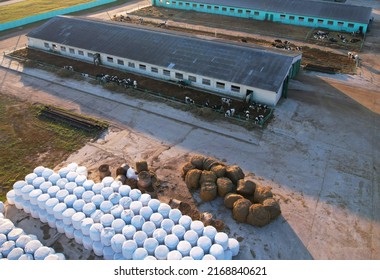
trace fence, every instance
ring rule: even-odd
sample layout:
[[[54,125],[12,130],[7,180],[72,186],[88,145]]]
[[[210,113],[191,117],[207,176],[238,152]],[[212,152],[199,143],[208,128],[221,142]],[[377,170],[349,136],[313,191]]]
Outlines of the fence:
[[[55,16],[60,15],[71,13],[87,9],[106,4],[117,1],[115,0],[98,0],[91,2],[77,5],[65,8],[44,13],[35,15],[20,19],[0,24],[0,31],[2,31],[22,26],[28,24],[47,19],[51,18]]]

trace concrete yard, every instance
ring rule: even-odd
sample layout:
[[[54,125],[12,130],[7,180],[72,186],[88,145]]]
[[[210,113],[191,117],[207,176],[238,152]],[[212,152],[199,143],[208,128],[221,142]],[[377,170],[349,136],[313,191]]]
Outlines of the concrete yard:
[[[167,181],[172,194],[197,203],[200,210],[209,212],[227,224],[226,233],[241,240],[241,248],[237,259],[380,259],[380,115],[380,76],[379,26],[380,14],[376,8],[374,29],[368,37],[362,56],[363,62],[358,75],[325,75],[303,72],[289,86],[288,99],[282,100],[276,108],[274,118],[266,128],[247,131],[242,127],[223,121],[206,122],[190,114],[157,102],[142,100],[111,92],[83,81],[63,79],[41,70],[27,68],[0,56],[0,93],[15,96],[30,102],[42,102],[52,104],[110,121],[112,125],[109,132],[95,142],[89,143],[79,151],[70,156],[64,164],[73,161],[86,166],[95,174],[98,166],[103,163],[116,165],[125,162],[132,163],[137,160],[146,159],[162,180]],[[281,206],[282,214],[277,220],[262,228],[236,223],[232,218],[231,211],[225,208],[220,198],[209,203],[202,203],[196,195],[192,198],[180,176],[180,166],[195,152],[216,157],[230,165],[237,164],[244,170],[246,176],[271,187]],[[65,255],[72,259],[93,259],[94,255],[42,224],[19,211],[9,208],[7,216],[40,237],[50,247],[58,240]],[[14,37],[0,38],[0,52],[25,44],[24,33]]]

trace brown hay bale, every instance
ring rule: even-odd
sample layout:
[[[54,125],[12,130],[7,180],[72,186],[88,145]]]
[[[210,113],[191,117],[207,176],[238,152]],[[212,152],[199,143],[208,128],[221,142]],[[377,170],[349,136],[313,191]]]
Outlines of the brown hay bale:
[[[281,213],[280,205],[279,204],[275,199],[271,198],[268,198],[263,201],[263,207],[270,213],[270,217],[272,221],[273,220],[277,218]]]
[[[141,190],[153,190],[152,187],[152,183],[151,174],[148,172],[146,171],[142,171],[138,173],[138,178],[137,187]]]
[[[119,167],[122,167],[124,170],[124,174],[126,174],[128,169],[129,169],[130,166],[126,163],[123,164]]]
[[[137,161],[136,164],[136,172],[139,173],[143,171],[148,171],[148,163],[145,161]]]
[[[220,162],[215,159],[210,157],[206,157],[203,162],[203,170],[205,170],[209,171],[214,165],[218,165],[219,164],[220,166]]]
[[[116,170],[116,176],[120,175],[124,175],[125,177],[126,173],[126,172],[123,167],[118,167]]]
[[[203,170],[200,177],[200,182],[201,184],[207,182],[216,183],[217,178],[215,174],[213,172],[209,171]]]
[[[199,181],[202,173],[202,171],[197,169],[191,169],[186,175],[185,180],[186,186],[187,186],[189,190],[194,190],[198,189],[200,185]]]
[[[188,202],[183,202],[183,200],[180,204],[178,209],[180,210],[183,215],[189,215],[191,211],[191,207],[190,204],[186,203]]]
[[[133,189],[134,189],[138,187],[137,184],[137,180],[132,178],[127,178],[127,181],[126,179],[125,184],[130,186],[132,190]]]
[[[238,181],[237,188],[237,193],[238,193],[246,197],[248,197],[253,196],[255,192],[256,186],[255,182],[248,180],[241,179]]]
[[[99,177],[101,181],[104,177],[111,176],[111,172],[109,168],[109,165],[107,164],[103,164],[99,166],[98,170],[99,172]]]
[[[271,187],[268,186],[264,187],[260,186],[256,186],[255,192],[254,193],[254,197],[253,199],[254,203],[263,203],[264,200],[268,198],[272,198],[273,197],[273,193],[271,191]]]
[[[237,185],[237,184],[240,179],[244,179],[245,176],[242,170],[239,166],[235,165],[231,165],[233,166],[229,166],[226,168],[226,172],[225,176],[229,178],[235,184],[233,185]]]
[[[218,188],[218,195],[222,197],[223,197],[227,194],[233,192],[235,187],[230,179],[226,177],[221,177],[223,178],[218,178],[216,183]]]
[[[182,165],[181,170],[181,175],[184,180],[185,178],[185,177],[188,171],[193,170],[191,169],[195,169],[195,165],[194,167],[190,162],[186,162],[186,163]]]
[[[205,159],[205,156],[201,155],[195,155],[191,157],[190,161],[193,166],[198,169],[202,170],[203,168],[203,163]]]
[[[226,168],[225,166],[218,164],[219,165],[215,165],[209,170],[211,171],[219,178],[223,177],[225,176]]]
[[[249,208],[249,212],[247,218],[247,223],[252,225],[255,226],[261,227],[266,225],[269,224],[270,220],[270,213],[265,208],[262,204],[254,204]]]
[[[249,209],[252,204],[248,199],[243,198],[234,202],[232,211],[233,215],[233,218],[237,221],[242,223],[246,222],[247,217],[248,215]]]
[[[213,215],[211,213],[207,212],[203,212],[202,214],[201,212],[201,221],[203,222],[204,226],[212,225],[213,221]]]
[[[200,216],[201,216],[200,212],[196,209],[191,209],[188,215],[193,219],[191,220],[200,220]]]
[[[215,199],[217,195],[217,187],[215,183],[209,182],[205,182],[201,184],[200,191],[200,198],[204,201],[211,201]]]
[[[243,196],[235,193],[228,193],[224,198],[224,204],[227,208],[232,209],[233,207],[233,205],[237,200],[245,198]]]
[[[127,179],[125,175],[117,175],[118,176],[114,179],[118,181],[120,181],[123,185],[125,183],[126,179]]]
[[[214,219],[211,225],[215,227],[218,232],[223,231],[225,227],[225,225],[223,221],[219,219],[215,219],[215,221]]]

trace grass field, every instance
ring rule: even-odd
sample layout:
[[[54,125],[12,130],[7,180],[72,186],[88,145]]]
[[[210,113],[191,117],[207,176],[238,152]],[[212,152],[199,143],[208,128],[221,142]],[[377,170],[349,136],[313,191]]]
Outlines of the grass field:
[[[64,8],[85,3],[92,2],[95,0],[62,0],[58,1],[38,0],[28,0],[8,5],[1,6],[0,19],[0,23],[11,21],[42,13]]]
[[[5,202],[5,194],[12,186],[15,181],[22,179],[38,165],[42,165],[46,167],[53,168],[68,157],[71,153],[79,149],[88,141],[97,136],[99,132],[86,132],[60,123],[44,120],[38,117],[38,107],[4,95],[0,93],[0,200]]]

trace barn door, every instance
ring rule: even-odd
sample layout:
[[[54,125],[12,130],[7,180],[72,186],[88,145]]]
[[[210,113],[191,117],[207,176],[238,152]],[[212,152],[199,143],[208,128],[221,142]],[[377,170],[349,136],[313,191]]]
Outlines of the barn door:
[[[282,93],[281,97],[286,98],[287,98],[288,89],[289,77],[290,76],[287,76],[283,83]]]

